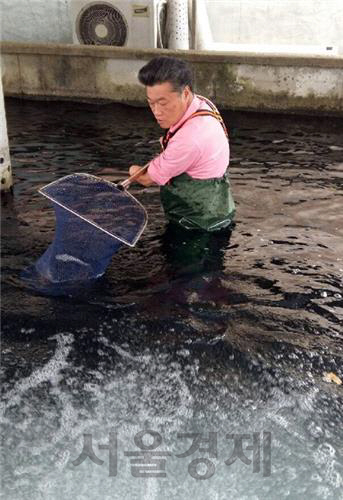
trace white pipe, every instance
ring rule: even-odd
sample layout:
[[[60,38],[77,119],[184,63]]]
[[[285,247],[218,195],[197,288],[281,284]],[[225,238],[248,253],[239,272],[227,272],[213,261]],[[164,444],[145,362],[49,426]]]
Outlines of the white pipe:
[[[194,48],[197,50],[205,50],[210,48],[213,42],[212,32],[209,21],[206,7],[205,0],[194,0],[193,7],[193,27],[194,31],[193,35],[194,39]]]
[[[0,64],[0,171],[1,187],[1,191],[10,190],[13,184],[11,164],[10,163],[9,147],[8,142],[7,129],[3,90],[2,81],[1,62]]]
[[[185,50],[189,49],[189,40],[188,17],[188,0],[168,0],[167,9],[167,22],[168,44],[168,49],[183,49]]]

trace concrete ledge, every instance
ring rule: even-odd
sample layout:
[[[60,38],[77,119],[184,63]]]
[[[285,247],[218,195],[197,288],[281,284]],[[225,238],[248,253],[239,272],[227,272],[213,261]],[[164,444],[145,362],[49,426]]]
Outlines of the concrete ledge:
[[[302,56],[254,54],[223,52],[173,51],[162,49],[134,49],[114,47],[50,44],[35,44],[8,42],[2,42],[0,46],[4,89],[6,95],[35,97],[107,100],[137,105],[145,103],[144,89],[138,84],[136,76],[139,69],[148,60],[157,55],[170,55],[182,58],[190,62],[194,68],[195,78],[195,90],[215,100],[217,105],[225,109],[306,113],[343,115],[343,56],[329,57],[325,56],[307,57]]]
[[[68,55],[71,56],[108,58],[123,59],[141,59],[148,60],[157,55],[168,55],[182,58],[191,62],[227,62],[256,65],[267,64],[274,66],[282,66],[286,65],[297,66],[304,66],[328,68],[343,68],[343,56],[310,56],[279,54],[272,55],[268,54],[229,52],[217,52],[188,50],[146,49],[137,49],[122,47],[96,46],[69,44],[46,44],[30,43],[8,42],[0,42],[1,53],[12,54]]]

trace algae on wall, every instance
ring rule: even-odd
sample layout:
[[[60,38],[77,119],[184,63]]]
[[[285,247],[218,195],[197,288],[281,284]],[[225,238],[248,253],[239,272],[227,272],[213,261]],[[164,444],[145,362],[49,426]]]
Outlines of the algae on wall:
[[[343,57],[329,58],[293,58],[289,56],[249,56],[238,54],[219,54],[190,51],[170,51],[168,54],[185,59],[193,66],[195,78],[194,83],[194,91],[213,99],[216,104],[223,109],[338,114],[343,114]],[[146,104],[144,88],[138,83],[137,76],[139,69],[148,60],[157,55],[166,54],[162,49],[146,50],[95,46],[36,44],[2,43],[1,48],[2,53],[4,90],[7,95],[20,95],[53,98],[106,100],[134,104]]]

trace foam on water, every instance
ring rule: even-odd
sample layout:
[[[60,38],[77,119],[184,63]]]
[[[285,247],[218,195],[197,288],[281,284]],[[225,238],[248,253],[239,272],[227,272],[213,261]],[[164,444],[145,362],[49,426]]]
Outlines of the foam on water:
[[[242,372],[237,366],[227,365],[225,371],[211,357],[206,361],[186,347],[171,351],[163,347],[145,348],[139,353],[133,345],[111,343],[119,324],[106,322],[99,326],[99,332],[85,329],[82,333],[56,335],[56,351],[51,360],[24,380],[17,382],[8,394],[4,421],[6,449],[13,451],[12,460],[5,456],[6,468],[4,498],[30,498],[30,491],[40,492],[40,498],[62,499],[67,498],[89,499],[130,498],[164,498],[179,499],[194,494],[198,499],[216,498],[261,498],[304,498],[304,493],[309,491],[308,479],[304,482],[309,466],[312,470],[312,491],[315,496],[325,488],[337,493],[342,485],[342,465],[327,428],[323,440],[316,416],[320,395],[317,387],[299,381],[298,388],[288,395],[278,388],[266,388],[266,377]],[[263,430],[272,432],[272,475],[268,477],[252,473],[248,466],[237,462],[228,467],[223,464],[232,451],[225,437],[228,433],[259,432]],[[123,452],[135,449],[133,437],[142,429],[151,429],[160,433],[163,438],[161,449],[171,451],[173,455],[167,462],[165,480],[132,478],[129,459]],[[218,433],[218,458],[211,459],[217,469],[214,476],[206,481],[206,488],[187,473],[187,466],[194,456],[178,460],[174,456],[190,447],[190,441],[176,439],[179,432],[201,432],[206,436],[210,430]],[[97,445],[108,443],[109,432],[118,431],[118,475],[109,478],[108,452],[99,450]],[[88,460],[76,467],[71,463],[81,454],[85,433],[91,433],[95,454],[105,462],[100,466]],[[78,351],[75,334],[81,346],[89,335],[96,338],[98,363],[92,369]],[[120,327],[135,328],[133,320],[125,320]],[[47,382],[50,386],[48,400],[42,398]],[[30,402],[29,412],[26,405],[28,398]],[[286,459],[291,453],[292,463]]]
[[[73,334],[62,334],[50,339],[56,339],[57,345],[55,354],[43,368],[35,370],[32,374],[27,377],[16,382],[13,388],[6,393],[1,404],[3,411],[19,403],[21,396],[29,390],[36,388],[44,382],[48,382],[53,387],[58,385],[61,370],[67,366],[67,357],[71,349],[73,338]]]

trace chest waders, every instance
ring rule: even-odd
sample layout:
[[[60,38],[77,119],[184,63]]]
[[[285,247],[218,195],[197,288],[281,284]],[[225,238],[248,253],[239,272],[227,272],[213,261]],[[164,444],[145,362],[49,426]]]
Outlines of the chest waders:
[[[187,229],[202,230],[211,232],[228,227],[232,223],[235,211],[235,206],[230,187],[229,181],[226,172],[222,178],[202,179],[194,179],[186,173],[182,174],[171,179],[168,184],[161,186],[160,192],[162,205],[164,209],[167,219],[172,223],[176,223]],[[211,110],[197,110],[174,131],[172,133],[167,130],[163,138],[162,143],[163,151],[167,147],[169,140],[178,132],[185,122],[198,116],[211,116],[218,120],[221,124],[227,137],[228,135],[225,125],[221,116],[214,104],[210,101],[200,96],[197,96],[211,107]]]

